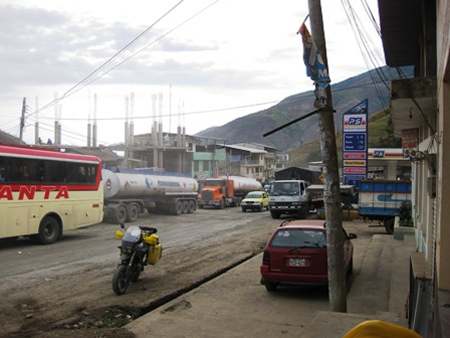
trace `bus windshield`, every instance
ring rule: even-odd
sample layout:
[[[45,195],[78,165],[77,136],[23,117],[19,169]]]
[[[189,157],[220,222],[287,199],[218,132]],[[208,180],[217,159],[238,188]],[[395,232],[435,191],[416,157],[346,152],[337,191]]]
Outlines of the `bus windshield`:
[[[274,182],[272,186],[272,189],[271,194],[275,196],[282,195],[291,195],[289,196],[299,195],[300,190],[299,186],[299,182]]]

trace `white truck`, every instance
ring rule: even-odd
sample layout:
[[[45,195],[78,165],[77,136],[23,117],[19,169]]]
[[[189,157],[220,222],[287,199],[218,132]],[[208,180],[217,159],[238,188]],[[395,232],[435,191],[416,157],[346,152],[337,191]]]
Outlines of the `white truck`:
[[[102,172],[104,195],[104,210],[105,220],[115,223],[133,222],[138,219],[139,215],[147,210],[150,213],[154,212],[178,215],[185,213],[193,213],[197,208],[197,195],[198,185],[195,179],[187,177],[171,176],[148,174],[141,171],[113,172],[109,170],[103,169]]]
[[[283,214],[293,215],[300,218],[306,217],[310,207],[310,198],[306,188],[307,188],[307,182],[303,180],[277,180],[272,183],[269,200],[269,208],[272,218],[277,219]]]

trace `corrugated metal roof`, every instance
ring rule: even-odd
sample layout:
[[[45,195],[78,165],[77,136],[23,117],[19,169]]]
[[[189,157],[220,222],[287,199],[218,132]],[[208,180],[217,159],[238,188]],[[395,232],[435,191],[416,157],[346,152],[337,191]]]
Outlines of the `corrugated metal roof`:
[[[260,153],[264,154],[268,152],[262,149],[252,148],[239,145],[225,145],[226,149],[227,148],[239,150],[246,151],[252,153]]]

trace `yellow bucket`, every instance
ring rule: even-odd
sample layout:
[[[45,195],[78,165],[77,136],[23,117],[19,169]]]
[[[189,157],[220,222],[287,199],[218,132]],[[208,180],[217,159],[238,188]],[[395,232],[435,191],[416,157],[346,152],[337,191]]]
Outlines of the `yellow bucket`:
[[[423,338],[414,331],[408,329],[398,325],[378,320],[368,320],[370,321],[365,321],[359,324],[353,328],[342,337],[344,338]]]
[[[151,265],[155,265],[160,259],[162,255],[162,246],[159,244],[155,245],[150,246],[148,256],[148,263]]]

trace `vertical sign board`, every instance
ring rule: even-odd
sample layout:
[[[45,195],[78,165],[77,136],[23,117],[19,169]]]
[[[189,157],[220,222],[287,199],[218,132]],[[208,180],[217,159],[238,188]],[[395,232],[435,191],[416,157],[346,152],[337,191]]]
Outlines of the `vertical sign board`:
[[[359,185],[359,182],[367,177],[368,159],[368,99],[365,99],[347,111],[343,115],[343,147],[342,151],[343,157],[343,184]]]

